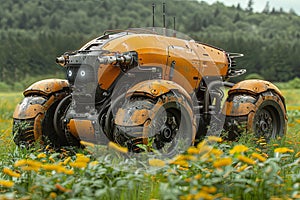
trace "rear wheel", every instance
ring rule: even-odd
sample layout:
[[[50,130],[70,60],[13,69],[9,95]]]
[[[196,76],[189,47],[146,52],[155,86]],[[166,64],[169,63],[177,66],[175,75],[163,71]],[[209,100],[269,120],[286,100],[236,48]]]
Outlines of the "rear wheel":
[[[283,136],[285,132],[286,123],[285,118],[285,110],[279,105],[281,104],[276,101],[272,100],[267,100],[261,103],[261,104],[256,111],[254,117],[252,125],[250,128],[259,137],[263,137],[268,140],[274,138],[278,136]]]
[[[270,90],[255,96],[250,94],[232,93],[227,99],[227,104],[231,106],[229,112],[228,110],[225,112],[230,114],[226,116],[226,118],[224,129],[228,132],[230,139],[234,139],[239,136],[245,131],[254,133],[256,137],[263,137],[268,141],[275,138],[279,136],[283,136],[286,132],[287,122],[286,111],[284,102],[279,95],[278,95],[273,91]]]

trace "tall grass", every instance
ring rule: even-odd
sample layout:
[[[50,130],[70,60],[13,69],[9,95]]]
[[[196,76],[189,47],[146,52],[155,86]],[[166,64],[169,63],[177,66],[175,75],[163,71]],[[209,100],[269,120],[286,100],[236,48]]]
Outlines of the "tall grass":
[[[172,160],[164,160],[150,159],[145,163],[124,157],[121,153],[109,151],[92,145],[84,150],[74,151],[70,149],[65,149],[57,152],[47,148],[42,148],[37,145],[31,149],[24,149],[16,147],[12,141],[11,128],[13,111],[15,106],[22,98],[21,93],[8,93],[0,95],[0,194],[0,199],[96,199],[225,199],[300,199],[300,179],[300,102],[297,98],[300,94],[300,90],[284,90],[283,93],[286,97],[289,119],[287,135],[279,140],[274,140],[269,143],[265,142],[263,138],[256,139],[251,135],[245,135],[241,137],[240,142],[229,142],[223,141],[219,138],[211,137],[201,143],[196,147],[191,147],[186,154],[178,156]]]

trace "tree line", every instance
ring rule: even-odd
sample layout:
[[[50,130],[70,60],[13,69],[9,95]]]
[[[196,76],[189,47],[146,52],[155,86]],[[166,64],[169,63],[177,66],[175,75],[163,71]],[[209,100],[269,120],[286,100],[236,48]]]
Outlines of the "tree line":
[[[0,9],[0,81],[12,85],[27,77],[51,74],[61,73],[62,69],[55,64],[55,57],[69,50],[75,50],[89,40],[101,34],[107,29],[124,29],[132,27],[147,27],[152,26],[152,3],[155,3],[155,26],[162,26],[162,0],[80,0],[76,1],[68,0],[12,0],[2,2]],[[204,2],[194,1],[183,1],[165,0],[166,6],[166,22],[167,28],[173,28],[174,16],[176,20],[176,30],[191,36],[195,40],[207,43],[222,48],[226,51],[244,53],[244,57],[238,60],[238,66],[247,69],[248,73],[256,73],[271,81],[287,81],[296,77],[300,77],[300,17],[293,12],[284,12],[282,9],[278,10],[270,9],[268,4],[262,13],[255,13],[251,7],[254,2],[250,0],[247,8],[243,10],[239,5],[227,7],[220,3],[210,5]]]

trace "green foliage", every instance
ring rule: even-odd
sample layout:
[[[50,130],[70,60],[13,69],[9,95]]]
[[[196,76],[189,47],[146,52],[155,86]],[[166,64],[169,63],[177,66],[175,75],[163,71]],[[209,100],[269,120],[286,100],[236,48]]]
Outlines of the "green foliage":
[[[248,75],[244,78],[247,79],[257,79],[264,80],[264,77],[259,74],[255,73],[252,73]]]
[[[4,82],[0,82],[0,92],[7,92],[11,90],[11,88],[8,84]]]
[[[275,84],[281,89],[300,89],[300,78],[297,77],[287,82],[281,83],[280,83]]]
[[[24,80],[24,77],[62,72],[63,70],[56,65],[54,61],[56,57],[68,50],[75,50],[89,40],[101,34],[106,29],[125,29],[131,27],[146,27],[152,25],[152,2],[156,2],[156,26],[162,26],[161,15],[161,0],[150,1],[138,0],[130,0],[125,3],[120,0],[88,1],[70,1],[32,0],[30,1],[5,1],[1,3],[0,14],[0,81],[12,85],[18,90],[22,86],[14,83]],[[167,19],[166,23],[168,28],[173,28],[173,16],[176,16],[176,30],[192,36],[197,40],[220,47],[230,52],[239,52],[244,53],[245,57],[238,60],[238,65],[247,69],[249,73],[259,73],[267,80],[283,82],[300,76],[299,67],[300,25],[300,18],[296,14],[275,10],[262,13],[253,13],[252,8],[253,1],[249,1],[247,10],[242,10],[240,6],[227,7],[218,2],[212,5],[197,1],[180,1],[166,0],[167,10]]]
[[[300,89],[300,78],[297,77],[295,78],[294,79],[289,81],[288,83],[290,87],[291,88]]]
[[[284,138],[274,140],[267,144],[263,138],[257,139],[250,135],[243,135],[238,142],[214,142],[213,138],[208,137],[208,141],[188,150],[186,154],[179,156],[172,160],[155,160],[144,162],[140,160],[123,157],[117,152],[108,150],[102,146],[88,147],[84,150],[65,149],[59,152],[37,145],[29,149],[15,147],[12,139],[11,128],[12,122],[11,117],[15,106],[22,98],[21,93],[1,93],[0,100],[0,199],[125,199],[224,199],[228,198],[237,199],[299,199],[300,168],[299,164],[300,149],[299,145],[300,141],[299,133],[300,129],[300,111],[298,96],[300,90],[284,90],[283,93],[290,93],[287,106],[289,120],[288,133]],[[234,146],[241,145],[248,147],[242,151],[238,151]]]

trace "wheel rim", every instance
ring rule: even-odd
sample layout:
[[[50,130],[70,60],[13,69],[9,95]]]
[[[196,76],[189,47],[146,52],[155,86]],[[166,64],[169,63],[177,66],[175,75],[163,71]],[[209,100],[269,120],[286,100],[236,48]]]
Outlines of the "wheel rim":
[[[167,153],[175,147],[176,147],[178,141],[174,139],[179,131],[180,119],[178,119],[178,115],[176,111],[168,110],[166,110],[162,112],[161,117],[154,122],[152,131],[151,135],[154,135],[154,148],[161,151],[165,153]]]
[[[263,137],[268,140],[275,137],[280,134],[279,133],[281,125],[280,123],[279,114],[277,110],[274,107],[270,106],[265,106],[258,111],[254,120],[255,120],[254,123],[255,132],[259,137]]]
[[[171,103],[169,108],[162,108],[162,111],[158,112],[150,127],[149,134],[153,140],[153,149],[158,150],[162,157],[172,157],[179,153],[181,153],[187,149],[191,145],[192,137],[192,127],[191,120],[187,111],[183,107],[176,105],[176,106]]]

